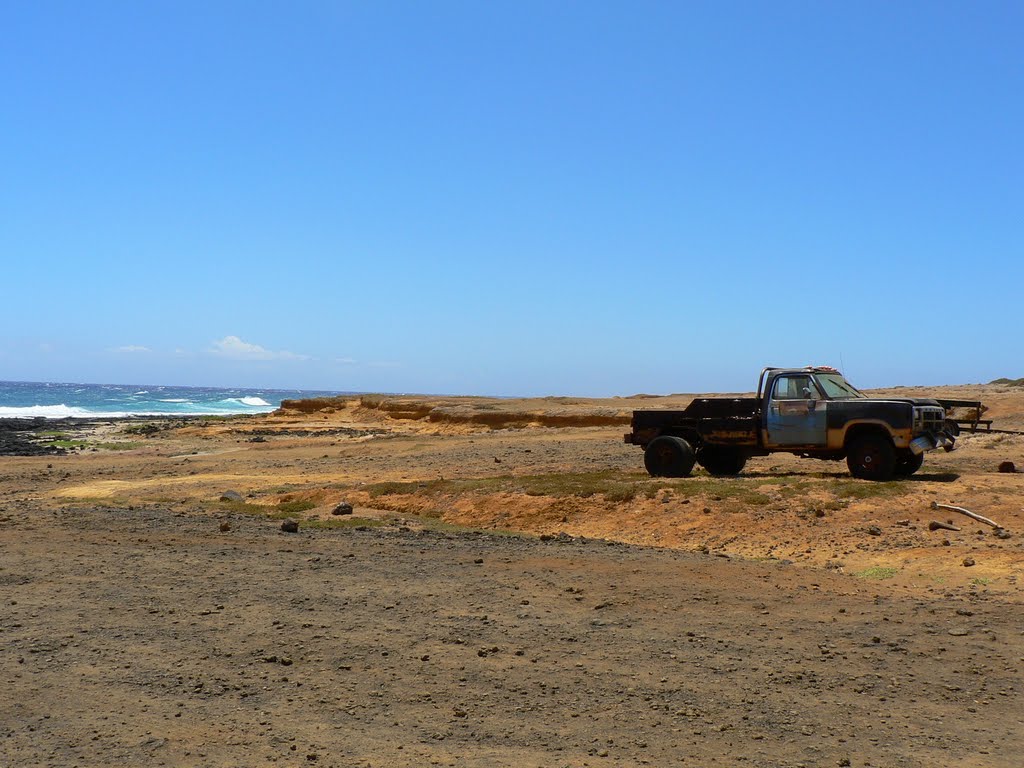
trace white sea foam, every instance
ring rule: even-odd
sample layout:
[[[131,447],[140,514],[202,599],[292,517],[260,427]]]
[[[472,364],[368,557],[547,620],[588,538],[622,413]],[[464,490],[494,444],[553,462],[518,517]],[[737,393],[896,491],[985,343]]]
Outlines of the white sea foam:
[[[64,404],[58,405],[40,405],[21,407],[0,407],[0,418],[34,418],[38,417],[47,418],[91,418],[99,416],[106,417],[124,417],[132,414],[120,412],[98,412],[76,407],[70,407]]]
[[[182,403],[191,402],[190,400],[183,398],[166,398],[168,399],[161,398],[158,402],[175,403]]]
[[[247,406],[258,407],[273,407],[270,403],[259,397],[253,396],[247,396],[249,397],[235,398],[231,398],[223,402],[236,402]]]

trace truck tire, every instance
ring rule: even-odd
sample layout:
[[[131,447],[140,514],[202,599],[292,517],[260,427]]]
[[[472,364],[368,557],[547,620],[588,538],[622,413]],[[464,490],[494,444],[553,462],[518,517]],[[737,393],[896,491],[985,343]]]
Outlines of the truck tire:
[[[915,455],[911,452],[898,455],[895,463],[894,472],[895,476],[900,477],[909,477],[919,470],[923,464],[924,458],[924,453]]]
[[[656,477],[684,477],[689,476],[695,463],[696,457],[693,447],[683,438],[671,436],[661,436],[650,442],[645,451],[644,458],[645,467],[650,475]]]
[[[706,471],[715,476],[729,476],[739,474],[744,468],[747,458],[745,454],[739,449],[726,446],[703,446],[698,454],[697,460]]]
[[[847,452],[847,462],[850,474],[856,478],[875,481],[887,481],[892,478],[896,463],[896,456],[894,447],[888,438],[878,435],[866,435],[855,438],[851,443]]]

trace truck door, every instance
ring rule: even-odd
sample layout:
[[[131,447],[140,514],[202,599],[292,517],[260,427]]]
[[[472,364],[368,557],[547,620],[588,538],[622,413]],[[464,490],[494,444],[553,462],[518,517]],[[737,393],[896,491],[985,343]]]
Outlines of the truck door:
[[[826,445],[826,401],[821,396],[813,379],[807,374],[785,374],[775,378],[766,418],[767,438],[765,443],[769,446],[822,447]]]

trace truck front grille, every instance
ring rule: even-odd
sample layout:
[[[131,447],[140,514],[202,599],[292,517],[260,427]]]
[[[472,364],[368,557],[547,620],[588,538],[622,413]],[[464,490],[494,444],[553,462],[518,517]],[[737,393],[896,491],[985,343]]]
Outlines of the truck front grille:
[[[927,433],[938,434],[943,428],[945,420],[945,412],[941,407],[923,406],[914,408],[914,434],[917,435]]]

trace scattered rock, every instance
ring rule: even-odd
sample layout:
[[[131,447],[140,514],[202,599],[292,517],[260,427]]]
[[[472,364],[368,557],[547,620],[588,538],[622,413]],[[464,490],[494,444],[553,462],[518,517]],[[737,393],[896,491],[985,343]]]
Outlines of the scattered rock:
[[[881,536],[882,532],[881,528],[875,525],[867,527],[867,533],[873,536]]]
[[[288,533],[297,533],[299,529],[299,525],[297,521],[293,519],[287,519],[282,522],[281,527],[281,531]]]
[[[969,630],[965,628],[955,628],[948,630],[948,634],[952,636],[965,636],[969,634]]]
[[[228,490],[221,493],[219,500],[223,502],[240,502],[244,500],[242,496],[239,492],[232,490]]]
[[[231,530],[231,523],[228,521],[222,521],[219,526],[220,532],[227,532]]]
[[[995,537],[1003,540],[1011,538],[1010,532],[1003,528],[997,528],[994,532]]]
[[[930,522],[928,527],[930,531],[934,531],[940,529],[955,531],[959,531],[961,529],[956,526],[949,523],[937,521],[934,520]]]
[[[1004,461],[999,464],[998,468],[998,472],[1003,473],[1014,473],[1017,471],[1013,462],[1011,461]]]
[[[346,502],[341,502],[333,509],[331,514],[336,516],[347,515],[353,515],[353,506]]]
[[[971,567],[975,565],[975,561],[974,558],[968,556],[963,559],[962,564],[965,567]]]

